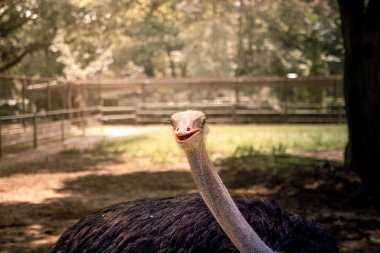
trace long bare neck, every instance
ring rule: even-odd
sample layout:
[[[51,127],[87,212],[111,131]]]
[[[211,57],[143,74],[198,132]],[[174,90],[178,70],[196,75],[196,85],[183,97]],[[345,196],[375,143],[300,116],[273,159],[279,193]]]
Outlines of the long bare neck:
[[[203,199],[210,210],[224,231],[236,247],[241,253],[274,253],[258,236],[241,214],[213,166],[207,154],[204,143],[203,141],[200,148],[195,150],[185,150],[192,172],[193,177]]]

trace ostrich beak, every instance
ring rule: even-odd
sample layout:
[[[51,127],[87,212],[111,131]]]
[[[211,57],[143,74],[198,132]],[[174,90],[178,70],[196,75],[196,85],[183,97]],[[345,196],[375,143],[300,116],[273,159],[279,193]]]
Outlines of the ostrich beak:
[[[192,139],[192,138],[201,134],[201,130],[200,128],[196,128],[189,131],[183,131],[177,130],[175,131],[176,141],[179,143],[184,143]]]

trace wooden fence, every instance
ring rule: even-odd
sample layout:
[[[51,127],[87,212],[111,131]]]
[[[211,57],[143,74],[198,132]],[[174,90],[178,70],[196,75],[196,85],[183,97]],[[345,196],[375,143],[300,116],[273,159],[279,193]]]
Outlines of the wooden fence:
[[[31,77],[0,74],[0,85],[11,85],[12,82],[17,84],[20,89],[20,113],[27,113],[31,104],[35,106],[36,111],[49,111],[59,109],[65,109],[69,110],[93,105],[112,106],[122,106],[118,108],[109,108],[110,115],[121,115],[123,110],[131,106],[135,110],[140,111],[144,109],[145,105],[153,105],[149,110],[155,109],[156,105],[163,110],[178,107],[199,107],[199,105],[206,107],[214,106],[222,109],[223,105],[236,108],[236,114],[240,114],[241,110],[249,110],[258,114],[265,114],[268,109],[273,110],[269,113],[281,115],[300,112],[304,113],[307,107],[311,108],[310,113],[319,111],[323,113],[328,112],[331,108],[344,106],[341,77],[305,77],[292,79],[283,77],[241,77],[207,78],[124,79],[114,80],[67,80],[42,77]],[[121,117],[129,118],[128,113]],[[112,116],[106,117],[111,120]]]
[[[108,123],[159,123],[166,122],[172,113],[182,110],[191,109],[203,110],[208,115],[210,122],[223,123],[340,123],[345,121],[345,112],[342,88],[342,79],[338,77],[320,77],[291,79],[280,77],[248,77],[238,78],[232,77],[230,78],[200,78],[164,79],[112,80],[92,81],[92,85],[98,87],[100,101],[102,108],[103,122]],[[84,81],[78,81],[82,85],[91,85]]]
[[[37,147],[40,142],[49,139],[63,139],[74,130],[84,132],[86,124],[93,119],[109,124],[116,123],[142,124],[167,122],[171,114],[180,110],[193,109],[202,110],[207,114],[210,122],[217,123],[338,123],[345,122],[345,112],[341,77],[320,77],[291,79],[280,77],[207,78],[135,79],[105,80],[67,80],[50,78],[7,75],[0,74],[0,85],[15,85],[20,88],[18,116],[0,116],[0,156],[4,148],[26,145]],[[31,110],[40,111],[36,114],[26,113]],[[65,108],[62,110],[54,110],[58,108]]]
[[[99,107],[87,107],[87,108],[67,110],[60,110],[47,112],[43,112],[31,114],[24,114],[13,116],[4,116],[0,117],[0,158],[3,154],[4,148],[13,148],[29,146],[31,145],[35,148],[37,148],[39,144],[48,140],[64,140],[75,132],[79,134],[85,135],[87,125],[91,124],[95,121],[100,121]]]
[[[15,116],[4,116],[0,117],[0,158],[5,148],[10,149],[19,147],[30,146],[37,148],[39,144],[48,140],[59,140],[63,141],[73,133],[85,135],[86,127],[96,122],[111,123],[145,124],[149,123],[167,123],[172,113],[183,110],[192,109],[202,110],[208,117],[209,122],[214,123],[328,123],[340,123],[345,121],[344,107],[338,106],[321,107],[320,105],[314,105],[310,104],[307,106],[293,105],[289,105],[285,111],[277,111],[270,107],[266,107],[257,108],[244,105],[202,104],[167,105],[165,104],[140,104],[134,107],[132,106],[113,106],[104,107],[98,106],[67,110],[61,110],[28,114],[23,114]]]
[[[157,104],[140,104],[136,106],[105,106],[101,108],[102,112],[102,119],[104,123],[128,123],[132,124],[161,123],[167,122],[171,114],[183,110],[192,109],[201,110],[208,116],[209,122],[216,123],[340,123],[345,122],[345,108],[341,105],[335,105],[323,106],[310,104],[306,105],[288,104],[285,110],[276,110],[271,107],[253,107],[248,105],[230,104],[196,104],[170,105],[155,103]]]

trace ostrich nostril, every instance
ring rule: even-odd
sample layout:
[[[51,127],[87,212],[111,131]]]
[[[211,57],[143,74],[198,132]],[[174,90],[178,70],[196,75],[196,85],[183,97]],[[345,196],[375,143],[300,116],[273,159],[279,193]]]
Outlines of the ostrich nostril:
[[[189,127],[185,130],[190,131],[190,128]]]
[[[176,131],[179,131],[179,128],[177,128]]]

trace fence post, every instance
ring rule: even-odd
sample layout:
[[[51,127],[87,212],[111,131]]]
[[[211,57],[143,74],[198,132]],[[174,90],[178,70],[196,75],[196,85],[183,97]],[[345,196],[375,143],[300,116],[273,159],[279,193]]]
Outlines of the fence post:
[[[26,85],[25,80],[22,80],[22,89],[21,91],[22,95],[21,93],[22,99],[22,114],[25,114],[26,112]],[[26,126],[26,122],[24,117],[22,120],[22,124],[25,129]]]
[[[237,113],[238,107],[240,103],[240,100],[239,87],[236,85],[234,89],[235,95],[235,99],[233,107],[233,119],[234,123],[237,123],[238,114]]]
[[[48,82],[46,88],[46,110],[49,111],[51,110],[51,91],[50,82]]]
[[[72,94],[71,89],[71,84],[70,82],[66,82],[66,108],[69,112],[68,119],[71,120],[72,118],[72,111],[71,113],[72,107],[72,103],[71,98]]]
[[[339,88],[343,89],[343,86],[341,82],[337,79],[336,78],[334,85],[334,95],[335,99],[334,100],[334,107],[337,106],[338,110],[338,122],[340,123],[345,121],[341,119],[343,119],[345,118],[344,116],[345,110],[345,106],[343,106],[338,103],[337,104],[337,99],[339,95],[338,87],[341,87]]]
[[[290,85],[289,84],[289,80],[288,78],[285,82],[283,90],[284,107],[284,114],[287,115],[288,113],[289,100],[288,102],[289,97],[288,94]]]
[[[145,83],[141,83],[141,102],[144,106],[146,101],[145,87]]]
[[[189,84],[187,86],[187,95],[188,103],[191,104],[192,102],[192,86],[193,85]]]
[[[65,116],[63,112],[61,115],[61,141],[64,141],[65,139],[65,128],[64,130],[65,126],[64,127]]]
[[[102,98],[101,89],[102,87],[100,81],[97,83],[97,91],[98,101],[98,105],[101,106],[103,105]]]
[[[3,154],[2,145],[2,121],[0,118],[0,158],[1,158]]]
[[[85,136],[86,134],[86,120],[84,116],[84,113],[83,108],[80,112],[81,121],[82,129],[82,136]]]
[[[37,148],[38,144],[37,137],[38,139],[37,130],[37,116],[36,112],[33,116],[33,147],[36,148]]]

